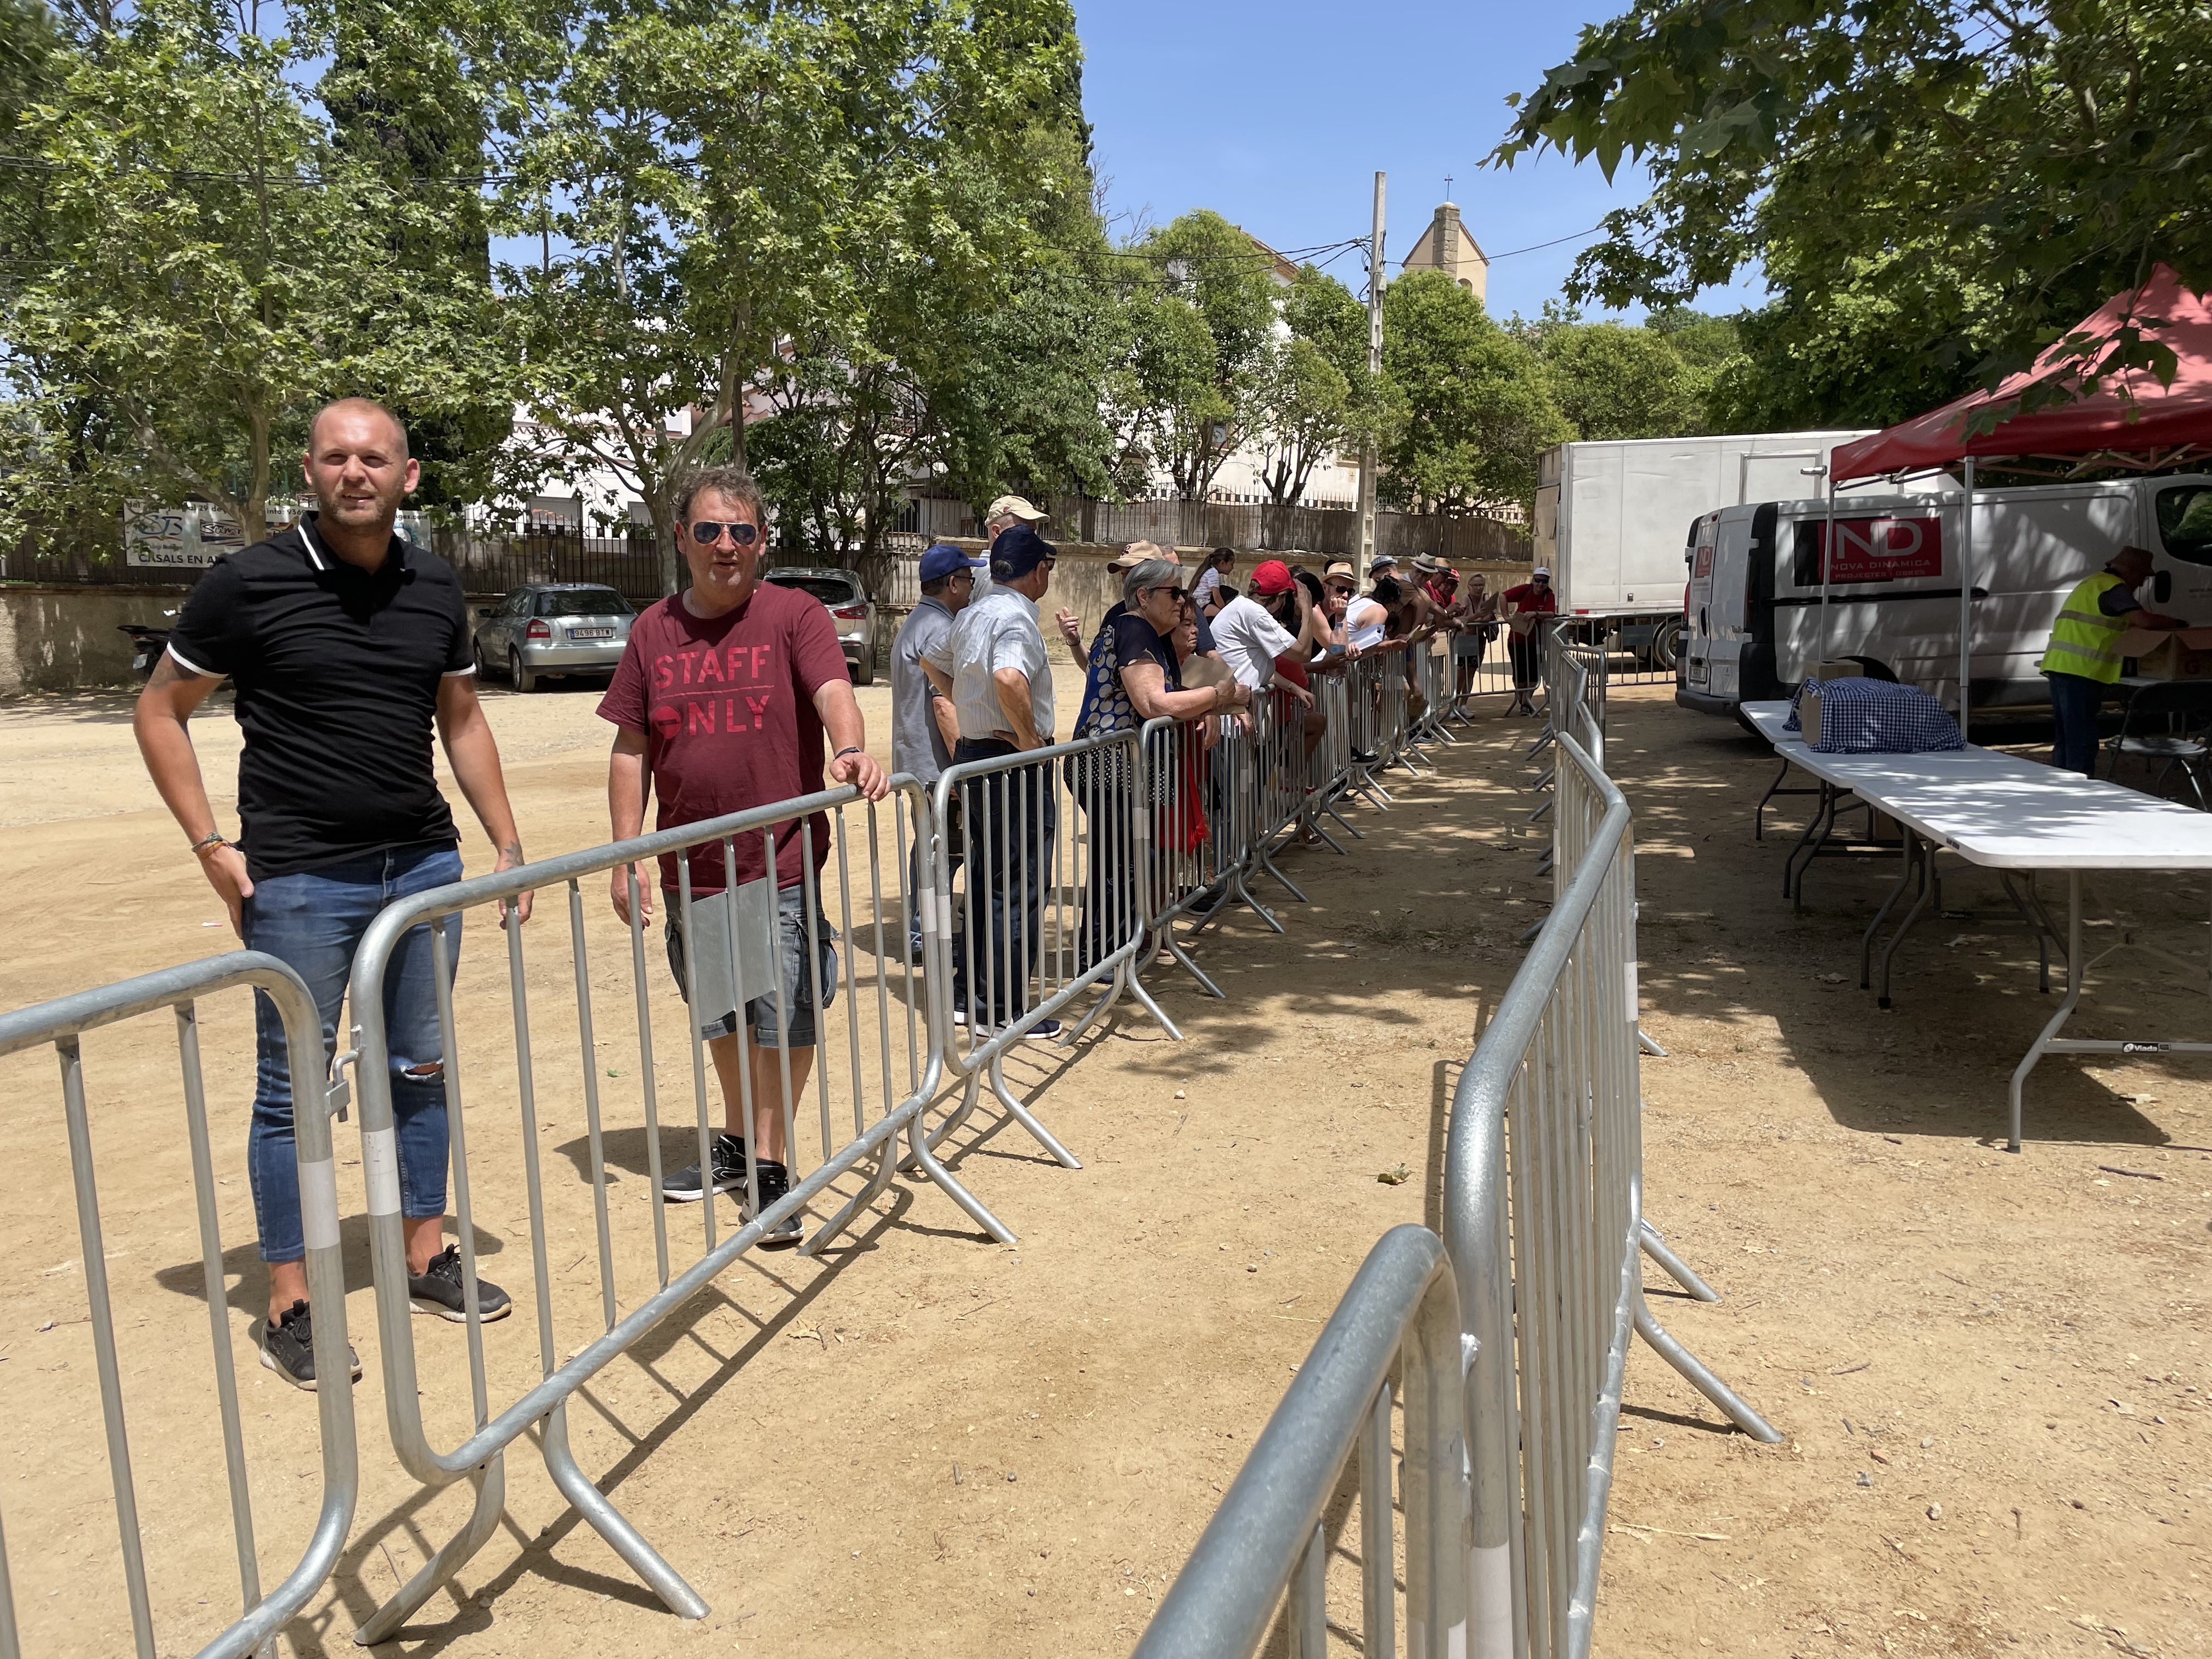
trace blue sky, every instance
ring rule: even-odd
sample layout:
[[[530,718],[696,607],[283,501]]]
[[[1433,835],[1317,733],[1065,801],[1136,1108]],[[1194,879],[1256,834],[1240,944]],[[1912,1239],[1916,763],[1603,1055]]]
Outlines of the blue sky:
[[[1485,252],[1496,255],[1588,230],[1612,209],[1641,199],[1644,181],[1626,165],[1610,186],[1595,164],[1571,167],[1554,154],[1504,172],[1480,166],[1507,126],[1507,93],[1528,90],[1571,53],[1579,27],[1618,14],[1620,3],[1588,0],[1554,5],[1401,0],[1394,4],[1317,5],[1311,0],[1076,0],[1085,59],[1085,100],[1109,211],[1163,223],[1193,208],[1212,207],[1279,248],[1304,247],[1367,234],[1374,171],[1389,173],[1387,256],[1401,257],[1444,198],[1444,180]],[[1488,283],[1493,315],[1534,314],[1561,289],[1583,239],[1494,262]],[[1735,287],[1701,297],[1702,308],[1725,311],[1760,301],[1760,285],[1741,278]],[[1364,280],[1356,252],[1328,267],[1358,292]]]

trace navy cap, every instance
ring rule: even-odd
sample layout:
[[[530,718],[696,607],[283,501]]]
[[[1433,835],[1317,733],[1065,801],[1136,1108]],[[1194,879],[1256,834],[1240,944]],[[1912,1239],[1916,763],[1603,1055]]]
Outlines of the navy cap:
[[[988,562],[982,558],[971,556],[963,550],[950,543],[939,543],[928,549],[921,557],[918,580],[926,584],[939,581],[955,574],[963,569],[982,568]]]
[[[1005,581],[1020,579],[1057,554],[1057,550],[1026,523],[1017,523],[999,534],[991,549],[992,574],[995,580]]]

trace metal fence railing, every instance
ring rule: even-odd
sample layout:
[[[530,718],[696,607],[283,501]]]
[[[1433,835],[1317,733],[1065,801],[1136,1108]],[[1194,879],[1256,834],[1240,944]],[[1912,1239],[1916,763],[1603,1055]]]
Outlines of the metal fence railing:
[[[471,1521],[364,1625],[357,1640],[382,1640],[489,1539],[502,1510],[503,1452],[535,1424],[548,1469],[561,1492],[665,1604],[684,1617],[703,1616],[704,1601],[592,1485],[570,1450],[564,1412],[577,1390],[749,1250],[796,1232],[836,1179],[867,1163],[866,1181],[801,1248],[811,1252],[851,1224],[887,1187],[904,1133],[930,1178],[994,1237],[1014,1237],[926,1151],[918,1122],[945,1070],[941,1030],[911,957],[916,933],[928,954],[940,924],[931,906],[915,902],[933,884],[926,793],[902,778],[881,807],[842,787],[454,884],[397,902],[378,917],[356,954],[351,981],[379,1327],[390,1433],[403,1466],[429,1487],[470,1479],[478,1490]],[[492,1092],[483,1042],[457,1020],[447,930],[433,927],[466,1322],[472,1429],[448,1450],[436,1448],[425,1421],[404,1257],[389,1052],[378,988],[391,955],[410,930],[441,918],[491,911],[526,890],[566,896],[568,971],[532,975],[522,927],[503,928],[520,1157],[492,1166],[471,1146],[461,1091]],[[526,1214],[541,1381],[494,1413],[488,1395],[471,1213],[488,1181],[504,1214]],[[656,885],[677,928],[671,975],[690,1011],[680,1017],[690,1059],[692,1109],[681,1149],[665,1148],[654,1062],[670,1014],[647,970],[644,902]],[[562,1343],[548,1245],[554,1224],[594,1238],[597,1304],[564,1310],[594,1330],[580,1346]],[[652,1255],[632,1231],[618,1235],[609,1199],[609,1134],[641,1140]],[[668,1157],[695,1150],[700,1164],[700,1253],[687,1264],[673,1263],[664,1183]],[[607,1067],[598,1037],[599,961],[625,966],[636,1042],[635,1067]],[[581,1182],[548,1190],[539,1146],[539,1101],[550,1090],[562,1112],[582,1111]],[[711,1068],[741,1140],[740,1225],[724,1233],[712,1193],[720,1145],[707,1085]],[[574,1064],[533,1042],[532,1012],[559,998]],[[605,1077],[626,1069],[636,1079],[634,1119],[615,1121]],[[627,914],[592,924],[617,885]],[[763,1164],[781,1166],[788,1191],[763,1190]],[[816,1157],[801,1161],[808,1117],[819,1118]]]
[[[1139,1643],[1136,1659],[1212,1659],[1259,1652],[1278,1603],[1285,1603],[1291,1653],[1297,1659],[1321,1659],[1328,1639],[1327,1582],[1332,1546],[1322,1517],[1347,1465],[1358,1459],[1363,1655],[1395,1655],[1395,1502],[1405,1516],[1406,1652],[1414,1659],[1461,1659],[1469,1650],[1464,1535],[1468,1501],[1460,1311],[1451,1266],[1436,1234],[1409,1224],[1386,1233],[1370,1251]],[[1403,1399],[1402,1479],[1394,1481],[1393,1377]]]
[[[240,951],[0,1015],[0,1057],[51,1044],[59,1062],[63,1121],[82,1257],[85,1307],[118,1538],[123,1595],[118,1601],[87,1568],[85,1540],[75,1519],[59,1554],[35,1533],[27,1551],[21,1531],[14,1547],[21,1576],[10,1573],[9,1541],[0,1535],[0,1655],[16,1659],[27,1649],[12,1587],[17,1583],[42,1587],[31,1607],[42,1615],[62,1597],[67,1629],[31,1627],[28,1650],[125,1650],[120,1632],[89,1634],[82,1621],[128,1611],[129,1650],[141,1659],[184,1650],[158,1639],[139,1479],[134,1473],[121,1351],[110,1289],[82,1040],[89,1031],[163,1008],[173,1010],[215,1387],[242,1613],[196,1650],[199,1659],[236,1659],[258,1652],[330,1577],[345,1543],[358,1494],[355,1424],[329,1107],[302,1099],[294,1117],[316,1368],[321,1485],[319,1517],[296,1564],[276,1587],[264,1592],[235,1363],[215,1169],[208,1132],[200,1046],[199,1002],[246,987],[270,1000],[282,1018],[294,1079],[325,1076],[324,1044],[314,1000],[297,973],[270,955]],[[174,1537],[181,1514],[205,1524],[205,1480],[180,1490],[173,1476],[189,1437],[170,1434],[158,1441],[154,1477],[167,1487],[169,1502],[156,1505],[154,1534]],[[190,1374],[174,1346],[158,1351],[143,1392],[172,1409]],[[215,1589],[195,1577],[185,1601],[204,1608]],[[9,1507],[36,1495],[13,1480],[5,1488]],[[91,1414],[94,1391],[71,1386],[72,1401]],[[43,1459],[49,1476],[67,1471],[66,1462]]]
[[[1632,814],[1603,769],[1604,677],[1595,648],[1554,634],[1545,650],[1547,745],[1554,748],[1553,850],[1557,899],[1458,1081],[1447,1130],[1442,1198],[1443,1241],[1462,1316],[1467,1508],[1449,1517],[1467,1540],[1465,1600],[1413,1634],[1409,1653],[1493,1659],[1584,1659],[1589,1648],[1631,1334],[1642,1336],[1740,1428],[1769,1444],[1781,1437],[1658,1324],[1644,1302],[1641,1261],[1650,1252],[1704,1300],[1717,1300],[1644,1223]],[[1139,1644],[1139,1653],[1240,1659],[1257,1651],[1284,1586],[1292,1651],[1303,1659],[1324,1652],[1327,1632],[1312,1619],[1318,1569],[1294,1565],[1346,1454],[1343,1407],[1323,1421],[1303,1404],[1304,1434],[1263,1437],[1182,1576]],[[1363,1270],[1299,1375],[1291,1398],[1365,1404],[1373,1398],[1373,1342],[1354,1346],[1337,1333],[1401,1328],[1406,1297]],[[1457,1466],[1459,1442],[1440,1448],[1432,1423],[1417,1436],[1409,1413],[1405,1467],[1422,1460],[1439,1480]],[[1222,1565],[1236,1534],[1256,1540],[1231,1570]],[[1363,1515],[1382,1500],[1362,1492]]]
[[[351,1043],[335,1066],[356,1068],[378,1352],[390,1438],[401,1465],[426,1491],[469,1482],[475,1501],[465,1523],[361,1625],[359,1642],[384,1641],[492,1538],[505,1509],[505,1453],[529,1432],[562,1494],[672,1610],[697,1618],[704,1601],[600,1492],[570,1443],[566,1408],[580,1390],[750,1250],[784,1242],[813,1252],[878,1203],[902,1168],[918,1170],[1001,1243],[1015,1235],[946,1170],[937,1152],[989,1093],[1065,1166],[1080,1165],[1006,1081],[1013,1045],[1054,1034],[1071,1046],[1125,996],[1179,1037],[1140,976],[1164,945],[1216,994],[1180,943],[1209,919],[1246,908],[1279,933],[1274,889],[1303,901],[1282,855],[1294,841],[1334,848],[1356,803],[1384,809],[1383,773],[1421,770],[1444,714],[1437,659],[1391,647],[1314,676],[1320,730],[1298,699],[1271,690],[1243,713],[962,762],[928,788],[902,776],[879,805],[843,787],[454,883],[392,902],[368,929],[350,968]],[[0,1018],[0,1050],[59,1042],[119,1514],[133,1521],[74,1033],[140,1010],[179,1004],[195,1177],[219,1334],[222,1278],[190,998],[234,984],[266,989],[286,1015],[295,1079],[331,1075],[317,1014],[298,978],[269,957],[237,954]],[[416,1334],[408,1268],[398,1105],[415,1071],[390,1028],[382,988],[398,952],[429,952],[462,1287],[461,1341],[442,1350]],[[351,1520],[355,1486],[350,1389],[324,1384],[325,1510],[302,1565],[265,1598],[257,1589],[232,1378],[218,1356],[248,1613],[206,1652],[243,1653],[271,1634],[331,1573]],[[328,1116],[304,1109],[298,1127],[320,1375],[347,1377]],[[502,1218],[529,1269],[495,1340],[537,1345],[535,1373],[495,1388],[487,1363],[480,1215]],[[1449,1277],[1430,1252],[1406,1351],[1436,1359],[1436,1328],[1454,1328]],[[698,1232],[687,1243],[672,1220],[671,1165],[698,1159]],[[675,924],[667,980],[648,969],[647,901]],[[669,1110],[659,1065],[688,1050],[690,1104]],[[152,1655],[140,1565],[125,1544],[140,1653]],[[4,1546],[0,1550],[0,1659],[14,1659]],[[524,892],[547,901],[527,927],[510,910]],[[641,1177],[648,1202],[618,1203],[611,1188]],[[500,946],[459,949],[471,917]],[[736,1226],[720,1213],[717,1189],[737,1197]],[[1448,1472],[1438,1505],[1464,1510]],[[1439,1577],[1437,1605],[1464,1599]]]

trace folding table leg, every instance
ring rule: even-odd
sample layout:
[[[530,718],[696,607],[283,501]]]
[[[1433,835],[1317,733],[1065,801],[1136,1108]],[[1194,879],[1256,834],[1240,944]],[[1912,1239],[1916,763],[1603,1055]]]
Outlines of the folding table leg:
[[[2067,991],[2063,1001],[2015,1068],[2009,1083],[2008,1150],[2017,1153],[2021,1148],[2024,1082],[2073,1013],[2080,1000],[2082,981],[2081,928],[2081,875],[2077,870],[2068,872]]]
[[[1885,1010],[1891,1006],[1891,963],[1898,947],[1917,921],[1931,896],[1939,890],[1933,878],[1935,848],[1929,844],[1923,848],[1919,862],[1921,876],[1920,890],[1912,905],[1883,951],[1881,961],[1881,986],[1877,1005]]]
[[[1870,989],[1873,941],[1897,897],[1900,896],[1911,879],[1914,871],[1916,832],[1900,823],[1902,864],[1899,877],[1884,897],[1875,916],[1863,933],[1861,990]]]
[[[1790,762],[1785,758],[1781,761],[1778,771],[1755,807],[1754,813],[1754,840],[1763,842],[1763,813],[1765,806],[1779,790],[1790,769]]]

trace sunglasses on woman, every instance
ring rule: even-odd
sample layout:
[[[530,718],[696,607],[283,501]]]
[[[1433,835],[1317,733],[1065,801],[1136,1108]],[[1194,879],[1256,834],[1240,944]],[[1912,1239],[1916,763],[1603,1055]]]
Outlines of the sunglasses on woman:
[[[751,546],[759,538],[760,532],[757,526],[748,523],[701,520],[693,522],[689,527],[689,533],[695,543],[702,546],[711,546],[718,544],[726,531],[732,545],[740,548]]]

